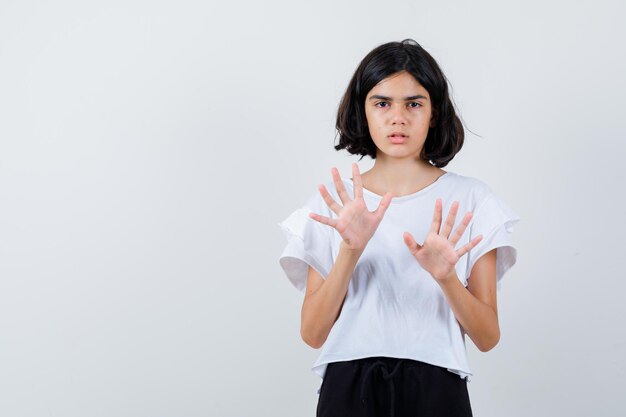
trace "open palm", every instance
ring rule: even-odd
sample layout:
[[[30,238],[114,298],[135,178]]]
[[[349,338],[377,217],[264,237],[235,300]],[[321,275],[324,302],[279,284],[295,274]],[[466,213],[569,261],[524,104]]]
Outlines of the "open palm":
[[[422,267],[427,271],[438,281],[443,281],[449,278],[460,258],[479,243],[483,239],[481,234],[457,250],[455,247],[467,227],[472,216],[472,212],[467,212],[462,221],[455,231],[451,238],[449,238],[452,228],[454,224],[459,204],[457,200],[453,203],[443,228],[441,228],[442,216],[442,200],[437,198],[434,215],[430,230],[423,244],[419,245],[410,233],[404,232],[404,241],[411,253]]]
[[[339,176],[337,169],[333,167],[331,171],[336,189],[343,206],[337,203],[330,195],[324,185],[320,185],[319,190],[327,206],[337,215],[336,219],[323,216],[316,213],[310,213],[310,217],[319,222],[333,227],[341,236],[344,242],[350,249],[363,250],[375,232],[383,218],[386,211],[390,204],[392,197],[392,193],[386,193],[375,211],[369,212],[363,197],[363,190],[361,178],[357,163],[352,164],[354,188],[354,200],[350,198]]]

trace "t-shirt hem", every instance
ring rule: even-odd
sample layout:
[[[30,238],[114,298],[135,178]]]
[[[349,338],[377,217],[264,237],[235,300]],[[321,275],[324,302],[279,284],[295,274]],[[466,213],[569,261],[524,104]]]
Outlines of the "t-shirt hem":
[[[334,362],[355,360],[379,356],[414,360],[419,361],[443,368],[445,368],[449,371],[457,374],[462,378],[467,378],[468,382],[473,374],[469,369],[463,369],[444,364],[440,362],[429,360],[423,357],[416,355],[413,356],[409,355],[400,355],[388,353],[378,353],[374,354],[370,353],[369,354],[365,354],[345,356],[336,356],[332,358],[328,358],[321,362],[315,364],[311,369],[315,373],[323,379],[322,368],[330,363]]]

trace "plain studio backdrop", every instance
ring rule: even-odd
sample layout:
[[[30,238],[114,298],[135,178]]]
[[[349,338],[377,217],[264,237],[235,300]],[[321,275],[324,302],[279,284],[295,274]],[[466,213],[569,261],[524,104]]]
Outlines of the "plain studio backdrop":
[[[302,294],[290,285],[277,261],[286,241],[276,224],[305,202],[336,166],[345,177],[357,157],[334,151],[336,107],[355,68],[368,51],[385,42],[413,38],[435,57],[450,81],[452,95],[467,129],[465,147],[444,170],[482,179],[522,217],[514,232],[519,261],[505,276],[498,298],[502,338],[493,350],[483,354],[467,339],[473,378],[468,387],[476,416],[621,416],[625,381],[624,222],[625,133],[624,104],[626,64],[622,1],[339,2],[76,1],[0,1],[0,415],[9,417],[44,416],[314,416],[320,378],[310,370],[319,352],[307,346],[298,335]],[[372,159],[359,161],[362,173],[371,167]]]

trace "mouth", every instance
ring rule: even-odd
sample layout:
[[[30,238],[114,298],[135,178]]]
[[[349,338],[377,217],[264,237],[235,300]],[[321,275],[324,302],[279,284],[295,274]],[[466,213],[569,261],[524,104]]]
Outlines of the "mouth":
[[[392,143],[403,143],[407,140],[408,136],[400,132],[393,132],[392,134],[388,135],[388,137]]]

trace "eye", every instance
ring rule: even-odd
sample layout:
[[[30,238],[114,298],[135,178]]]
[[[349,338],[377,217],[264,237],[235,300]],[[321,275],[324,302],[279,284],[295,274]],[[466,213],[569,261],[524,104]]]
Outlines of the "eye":
[[[408,103],[408,106],[412,108],[416,108],[421,107],[421,104],[417,102],[412,102]]]
[[[385,107],[389,104],[387,102],[383,101],[375,103],[375,106],[378,107]]]

